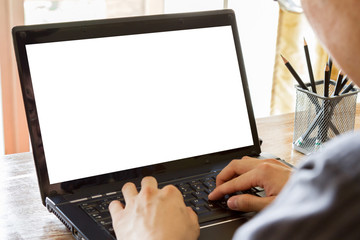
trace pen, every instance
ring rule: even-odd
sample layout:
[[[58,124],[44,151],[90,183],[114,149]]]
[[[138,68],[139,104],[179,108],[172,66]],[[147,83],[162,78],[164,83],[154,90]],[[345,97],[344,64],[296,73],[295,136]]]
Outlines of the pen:
[[[313,72],[312,65],[311,66],[311,61],[308,49],[308,46],[306,41],[304,37],[304,49],[307,63],[309,75],[312,91],[315,93],[317,93],[316,88]]]
[[[305,90],[309,90],[303,82],[299,76],[296,72],[291,65],[288,60],[281,55],[282,58],[285,64],[285,65],[293,76],[298,83],[301,87],[302,88]]]

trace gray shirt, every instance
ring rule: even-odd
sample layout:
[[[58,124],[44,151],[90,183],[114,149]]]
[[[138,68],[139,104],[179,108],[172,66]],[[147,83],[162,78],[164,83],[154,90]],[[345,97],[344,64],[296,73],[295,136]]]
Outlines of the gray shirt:
[[[352,239],[360,239],[360,132],[350,134],[346,134],[336,138],[324,146],[320,151],[309,156],[298,166],[281,192],[271,205],[258,214],[251,220],[237,230],[234,239],[238,240],[259,239],[257,240],[309,239],[313,240],[318,239],[325,240]]]

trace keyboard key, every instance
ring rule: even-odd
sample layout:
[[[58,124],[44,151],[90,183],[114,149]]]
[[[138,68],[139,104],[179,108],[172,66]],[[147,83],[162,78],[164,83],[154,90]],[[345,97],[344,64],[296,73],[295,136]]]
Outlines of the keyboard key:
[[[193,192],[192,195],[199,199],[202,198],[207,199],[208,198],[208,194],[204,192],[200,191],[195,191],[197,192]]]
[[[221,200],[218,204],[223,207],[225,208],[229,207],[227,205],[227,201],[225,200]]]
[[[207,188],[212,190],[215,189],[216,185],[214,182],[204,182],[204,184]]]
[[[97,220],[109,218],[110,217],[110,213],[108,212],[104,212],[102,213],[94,213],[90,214],[93,218]]]
[[[222,207],[221,207],[217,204],[211,201],[209,201],[204,205],[210,209],[210,211],[215,211],[223,209]]]
[[[90,214],[93,213],[98,213],[98,210],[93,206],[90,206],[83,208],[86,212]]]
[[[227,205],[227,201],[230,196],[228,195],[221,200],[217,201],[208,201],[208,194],[216,188],[216,173],[212,173],[212,176],[199,178],[200,179],[192,179],[186,182],[179,183],[174,182],[173,184],[179,189],[183,196],[185,205],[191,207],[198,214],[199,223],[202,223],[239,214],[239,213],[228,209]],[[115,238],[115,234],[113,230],[111,218],[108,207],[112,200],[120,200],[125,206],[125,202],[121,192],[111,192],[111,194],[102,194],[102,197],[93,199],[89,202],[78,203],[81,208],[88,213],[88,215],[110,232]],[[260,196],[261,194],[266,195],[262,188],[254,188],[243,193],[254,194]],[[159,183],[160,188],[166,184]],[[243,194],[241,191],[234,194]],[[166,185],[169,185],[168,181]]]
[[[110,233],[114,238],[116,237],[115,234],[112,224],[110,224],[105,226],[104,226]]]
[[[199,183],[200,184],[194,184],[191,186],[194,190],[195,191],[201,191],[205,189],[205,186],[203,184]]]
[[[185,201],[185,205],[187,206],[191,206],[194,205],[190,202],[193,200],[188,200],[190,201]]]
[[[196,198],[193,194],[189,193],[190,194],[183,194],[184,200],[186,202],[190,201],[194,199],[196,199]]]
[[[264,189],[260,187],[255,187],[252,189],[254,189],[258,192],[260,192],[264,191]]]
[[[112,222],[111,218],[107,219],[104,220],[98,221],[100,224],[106,226],[104,225],[108,225],[112,224]]]
[[[190,185],[194,185],[201,184],[200,180],[192,180],[191,182],[190,180]]]
[[[183,187],[186,187],[187,188],[191,186],[187,183],[180,183],[175,186],[178,186],[179,188]]]
[[[213,177],[207,177],[200,180],[200,181],[204,183],[207,182],[214,182],[215,181]]]
[[[108,211],[108,208],[110,203],[108,202],[104,203],[101,203],[101,204],[97,206],[97,209],[101,212]]]
[[[195,199],[191,201],[191,204],[195,206],[204,206],[207,202],[205,200],[201,199]]]
[[[88,203],[82,203],[80,206],[83,208],[93,206],[95,206],[95,204],[93,203],[86,202]]]
[[[177,186],[181,193],[186,194],[184,193],[189,193],[193,192],[193,190],[190,186],[189,184],[185,184],[183,185],[179,185]]]
[[[208,210],[205,206],[196,206],[192,207],[194,211],[198,214],[201,214],[205,212],[209,212],[209,208]]]
[[[260,191],[262,192],[258,192],[254,195],[256,195],[260,197],[266,197],[266,192],[264,191]]]

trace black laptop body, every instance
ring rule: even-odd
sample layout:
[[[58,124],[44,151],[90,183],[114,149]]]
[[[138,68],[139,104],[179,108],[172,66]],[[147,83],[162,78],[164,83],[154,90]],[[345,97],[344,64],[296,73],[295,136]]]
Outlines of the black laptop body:
[[[13,32],[14,44],[36,171],[43,205],[60,219],[73,234],[75,239],[115,239],[110,217],[101,211],[106,211],[107,206],[100,203],[121,198],[121,186],[131,180],[138,185],[144,176],[155,176],[161,186],[171,183],[183,189],[183,181],[194,183],[197,189],[208,185],[213,186],[216,174],[233,159],[238,159],[246,155],[257,156],[261,153],[249,91],[234,12],[230,9],[216,11],[159,15],[14,27]],[[218,219],[209,218],[201,221],[201,239],[230,239],[236,228],[248,219],[247,213],[233,213],[220,215]],[[185,190],[184,197],[194,198],[196,191],[192,185],[190,196]],[[210,206],[204,208],[192,206],[199,213]],[[202,194],[202,199],[207,205],[207,196]],[[192,203],[199,201],[191,198]]]

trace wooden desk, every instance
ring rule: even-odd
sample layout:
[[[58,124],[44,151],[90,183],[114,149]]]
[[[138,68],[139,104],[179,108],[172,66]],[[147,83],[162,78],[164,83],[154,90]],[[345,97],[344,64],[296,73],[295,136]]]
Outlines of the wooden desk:
[[[259,139],[260,138],[264,141],[261,148],[263,152],[268,152],[277,156],[285,160],[291,164],[296,165],[304,156],[303,154],[296,151],[292,149],[293,134],[294,126],[294,113],[289,113],[291,114],[286,114],[256,119],[258,130]],[[360,103],[358,103],[356,107],[355,129],[360,129]]]
[[[0,168],[1,172],[0,179],[0,239],[73,239],[71,234],[67,229],[54,215],[49,213],[43,205],[42,205],[37,183],[35,170],[31,153],[22,153],[20,154],[8,155],[0,158]],[[284,159],[292,164],[296,164],[303,156],[302,154],[292,150],[293,122],[294,114],[287,114],[267,118],[257,119],[259,136],[264,140],[262,150],[276,155]],[[358,104],[356,123],[356,128],[359,129],[360,109]]]

